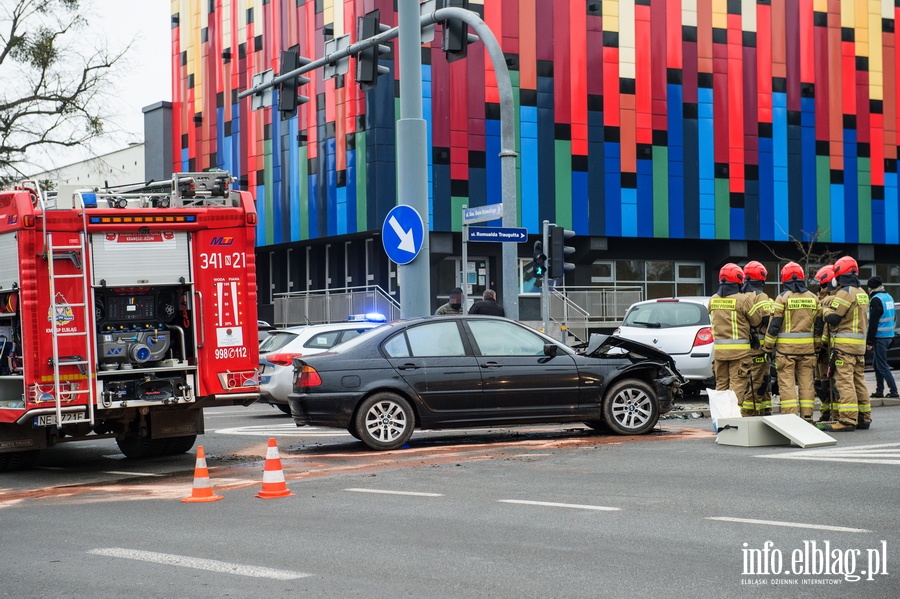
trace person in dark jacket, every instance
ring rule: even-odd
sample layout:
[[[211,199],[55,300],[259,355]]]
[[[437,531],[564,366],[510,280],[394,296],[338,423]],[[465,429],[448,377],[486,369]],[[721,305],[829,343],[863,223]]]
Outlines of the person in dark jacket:
[[[435,313],[437,315],[454,315],[463,314],[462,302],[463,300],[463,290],[457,286],[449,293],[449,301],[439,307]]]
[[[505,316],[505,312],[502,306],[499,305],[496,300],[496,291],[488,289],[483,292],[483,299],[474,303],[470,309],[468,314],[478,314],[500,316]]]
[[[882,281],[878,276],[872,276],[866,284],[870,295],[869,312],[869,324],[867,334],[866,350],[873,352],[873,359],[876,378],[876,390],[870,397],[877,398],[885,397],[884,391],[885,383],[889,389],[888,398],[898,398],[898,389],[887,361],[887,351],[893,341],[895,324],[895,309],[893,297],[885,291]]]

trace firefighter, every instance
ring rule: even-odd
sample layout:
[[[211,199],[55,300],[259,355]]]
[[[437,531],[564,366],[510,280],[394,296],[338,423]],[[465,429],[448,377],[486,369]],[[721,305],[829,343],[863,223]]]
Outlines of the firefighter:
[[[819,425],[822,430],[837,432],[869,428],[871,423],[871,409],[868,389],[864,377],[865,347],[868,322],[868,295],[859,285],[858,275],[859,269],[856,260],[849,256],[844,256],[834,263],[834,273],[838,288],[830,303],[822,308],[824,320],[831,327],[834,358],[834,383],[838,393],[837,414],[838,420],[833,423],[824,423]]]
[[[817,355],[815,381],[816,394],[821,403],[819,422],[829,422],[837,419],[837,412],[832,413],[832,407],[837,403],[832,370],[829,366],[832,353],[831,331],[827,323],[824,325]],[[824,308],[831,303],[831,299],[838,289],[834,280],[834,265],[827,265],[820,268],[814,276],[820,287],[817,296],[820,307]]]
[[[743,267],[744,277],[742,292],[747,293],[751,296],[753,303],[748,316],[752,316],[758,313],[762,316],[759,326],[751,328],[750,334],[751,352],[751,366],[747,390],[741,408],[742,416],[759,416],[771,414],[771,394],[769,382],[770,378],[770,366],[767,354],[763,351],[761,341],[765,335],[771,313],[772,301],[763,289],[767,275],[767,271],[764,265],[757,261],[750,261]]]
[[[790,262],[781,269],[781,281],[785,289],[773,302],[773,312],[765,337],[764,351],[777,353],[775,360],[781,403],[781,414],[798,414],[812,424],[815,398],[814,382],[817,350],[824,327],[819,303],[815,295],[807,289],[803,268],[795,262]]]
[[[750,331],[751,326],[758,326],[762,316],[757,312],[751,321],[749,314],[753,306],[753,300],[750,295],[740,291],[744,278],[743,270],[734,263],[728,263],[721,268],[719,275],[719,290],[709,301],[709,310],[714,340],[714,355],[713,370],[716,381],[716,390],[722,391],[730,389],[734,392],[741,408],[748,384],[751,364]]]

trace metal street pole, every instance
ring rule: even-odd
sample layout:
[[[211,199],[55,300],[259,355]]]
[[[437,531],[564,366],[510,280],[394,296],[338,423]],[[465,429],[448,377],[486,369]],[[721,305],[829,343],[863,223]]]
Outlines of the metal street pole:
[[[427,147],[427,132],[426,121],[422,118],[421,37],[419,0],[399,0],[397,8],[398,12],[399,79],[400,91],[400,118],[397,124],[398,204],[405,204],[414,208],[422,218],[424,226],[423,244],[419,253],[409,264],[397,266],[400,279],[401,318],[424,316],[431,314],[430,251],[428,212]]]

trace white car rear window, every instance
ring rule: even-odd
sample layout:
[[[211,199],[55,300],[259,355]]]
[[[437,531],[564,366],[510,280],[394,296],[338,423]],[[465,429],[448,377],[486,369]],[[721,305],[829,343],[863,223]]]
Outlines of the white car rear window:
[[[665,328],[709,325],[708,311],[704,305],[690,302],[654,302],[635,306],[626,316],[623,325],[647,328]]]

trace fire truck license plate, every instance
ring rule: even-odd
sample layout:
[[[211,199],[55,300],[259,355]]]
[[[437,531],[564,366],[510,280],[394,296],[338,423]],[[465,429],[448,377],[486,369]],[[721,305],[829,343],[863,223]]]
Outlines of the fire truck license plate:
[[[39,415],[34,417],[34,426],[48,426],[57,424],[56,414],[49,414],[47,415]],[[84,412],[67,412],[62,414],[62,423],[80,420],[84,418]]]

